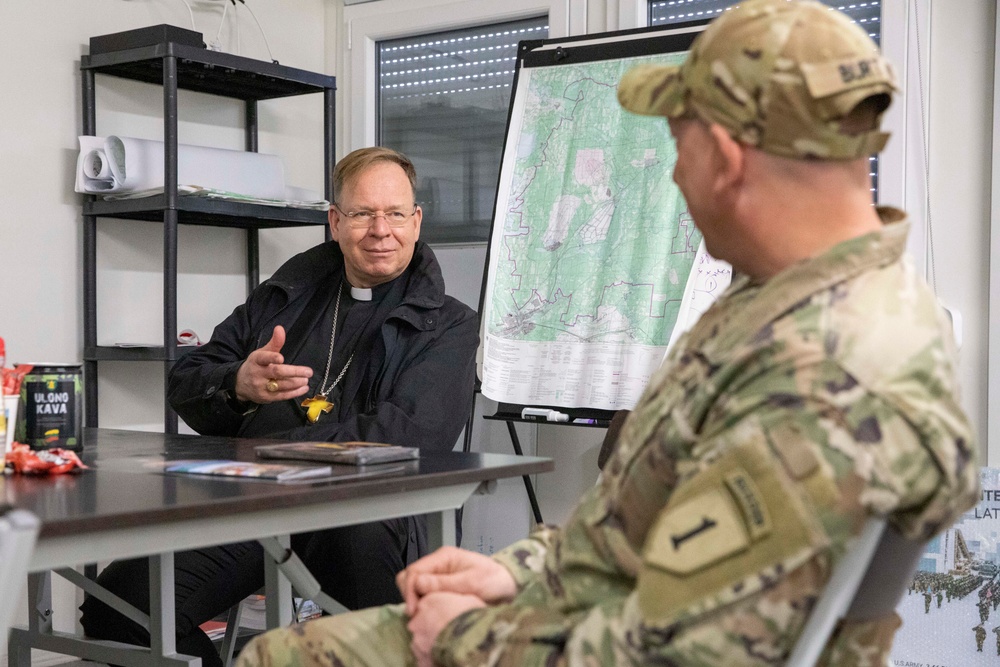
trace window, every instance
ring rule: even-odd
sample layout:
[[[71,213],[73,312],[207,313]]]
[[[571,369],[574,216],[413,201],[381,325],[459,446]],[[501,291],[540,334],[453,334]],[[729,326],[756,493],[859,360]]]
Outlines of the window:
[[[521,23],[548,27],[545,31],[525,32],[523,36],[533,38],[556,38],[584,34],[587,28],[586,3],[574,0],[407,0],[378,0],[344,7],[341,37],[346,57],[342,74],[338,81],[338,154],[345,154],[351,150],[380,143],[409,152],[419,150],[412,135],[407,140],[404,130],[429,119],[400,117],[400,108],[405,109],[406,100],[382,100],[381,81],[402,78],[381,62],[383,51],[393,43],[423,43],[433,36],[435,41],[447,34],[455,37],[494,32],[499,25]],[[494,149],[496,158],[486,158],[468,168],[455,158],[448,164],[440,164],[434,153],[446,153],[444,148],[429,144],[429,155],[413,155],[418,171],[419,198],[426,210],[420,238],[429,242],[471,243],[477,246],[472,252],[483,252],[496,188],[496,177],[503,140],[502,133]],[[481,170],[486,165],[492,169],[492,176],[485,176],[478,171],[474,179],[457,184],[459,172]],[[464,105],[474,110],[479,103],[463,96],[448,102],[453,105]],[[504,88],[501,116],[505,125],[508,111],[510,88]],[[463,190],[460,201],[456,191],[453,201],[443,202],[450,189]],[[471,219],[464,210],[459,220],[457,210],[459,206],[472,207]],[[383,117],[387,120],[395,115],[399,123],[379,126]],[[466,155],[471,152],[464,147],[452,153]],[[436,191],[443,194],[441,199],[429,199]],[[437,221],[439,216],[449,216],[444,224]],[[459,132],[469,134],[467,122]],[[477,133],[473,139],[483,143]]]
[[[694,20],[714,18],[730,6],[736,4],[738,0],[649,0],[649,26],[655,26]],[[823,3],[844,13],[864,28],[876,43],[880,43],[881,31],[881,3],[877,0],[871,0],[860,2],[844,2],[840,0],[819,0]]]
[[[701,19],[713,19],[730,6],[736,4],[738,0],[648,0],[648,26],[659,26]],[[881,44],[881,2],[874,0],[859,2],[844,2],[840,0],[820,0],[821,2],[844,13],[863,28],[877,44]],[[870,159],[870,171],[873,197],[878,193],[878,157],[873,155]]]
[[[421,237],[430,242],[486,242],[489,232],[519,40],[548,38],[547,16],[376,42],[378,87],[376,142],[401,151],[413,159],[418,175],[416,198],[425,211]]]

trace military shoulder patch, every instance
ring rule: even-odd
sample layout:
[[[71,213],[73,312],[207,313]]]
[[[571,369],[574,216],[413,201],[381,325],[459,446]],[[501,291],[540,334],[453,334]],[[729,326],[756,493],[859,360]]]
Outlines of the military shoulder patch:
[[[643,563],[638,576],[639,607],[649,621],[677,620],[677,615],[698,614],[759,590],[763,579],[757,575],[802,562],[811,554],[830,543],[810,505],[804,501],[805,489],[798,489],[782,463],[760,438],[761,442],[745,443],[733,446],[712,463],[679,486],[649,532],[643,551]]]
[[[740,513],[726,492],[718,490],[709,490],[676,507],[662,515],[650,535],[649,541],[655,546],[646,556],[647,562],[675,574],[689,574],[748,547],[750,540]]]

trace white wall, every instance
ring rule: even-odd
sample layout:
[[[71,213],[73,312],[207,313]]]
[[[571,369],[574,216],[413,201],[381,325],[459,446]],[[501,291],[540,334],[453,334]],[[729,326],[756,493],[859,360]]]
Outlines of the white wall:
[[[960,377],[965,405],[981,442],[984,462],[1000,466],[1000,434],[992,434],[993,442],[986,443],[989,406],[987,401],[989,320],[990,224],[994,67],[996,0],[950,0],[931,3],[929,137],[930,217],[936,267],[936,287],[942,301],[962,313],[964,336],[960,362]]]
[[[89,0],[85,3],[15,0],[0,3],[0,51],[6,64],[0,71],[0,144],[5,158],[0,165],[0,293],[4,294],[0,325],[10,362],[80,362],[82,357],[82,248],[81,197],[73,192],[73,177],[81,122],[79,58],[89,50],[89,37],[163,23],[191,28],[188,11],[180,0]],[[104,220],[98,222],[99,343],[162,340],[162,224]],[[245,297],[245,235],[240,231],[183,226],[179,233],[179,329],[191,328],[207,339],[214,325]],[[260,151],[282,155],[289,183],[322,191],[322,96],[260,103]],[[280,3],[251,3],[267,34],[271,54],[283,64],[309,70],[326,71],[323,0],[294,0]],[[101,425],[162,429],[162,365],[103,363],[100,376]],[[97,76],[97,132],[162,139],[162,100],[159,87]],[[182,142],[243,149],[242,103],[189,93],[181,95],[179,133]],[[292,253],[322,240],[320,229],[261,232],[262,274],[267,274]],[[225,4],[220,0],[192,0],[196,29],[214,40]],[[242,55],[268,60],[266,46],[250,15],[241,11],[239,38]],[[237,51],[231,11],[221,38],[226,51]]]

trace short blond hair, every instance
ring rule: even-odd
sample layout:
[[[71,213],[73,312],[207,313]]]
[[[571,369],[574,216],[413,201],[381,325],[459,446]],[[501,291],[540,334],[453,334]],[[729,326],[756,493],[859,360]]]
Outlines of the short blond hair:
[[[388,162],[401,166],[408,179],[415,197],[416,189],[416,175],[415,168],[411,160],[400,152],[384,147],[376,146],[355,150],[344,157],[336,164],[331,177],[331,181],[334,203],[339,202],[340,196],[345,185],[358,177],[369,168],[378,162]]]

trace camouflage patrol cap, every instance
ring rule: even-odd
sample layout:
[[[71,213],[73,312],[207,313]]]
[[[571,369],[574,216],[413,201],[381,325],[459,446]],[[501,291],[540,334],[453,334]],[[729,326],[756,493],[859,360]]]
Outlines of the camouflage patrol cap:
[[[843,14],[813,0],[749,0],[717,17],[695,40],[684,63],[678,66],[640,65],[627,72],[618,86],[618,98],[623,107],[635,113],[676,118],[690,113],[725,127],[736,140],[771,153],[794,158],[850,159],[875,154],[883,148],[889,135],[871,127],[850,131],[840,121],[862,101],[874,96],[879,121],[896,87],[894,72],[868,35]]]

